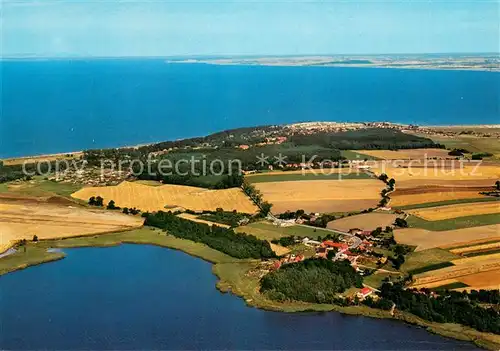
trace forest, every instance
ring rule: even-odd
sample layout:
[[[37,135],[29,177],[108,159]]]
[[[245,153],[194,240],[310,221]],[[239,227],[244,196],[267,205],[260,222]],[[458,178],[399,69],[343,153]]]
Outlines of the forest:
[[[148,213],[143,215],[146,219],[144,224],[165,230],[170,234],[177,237],[202,243],[212,248],[239,259],[250,258],[258,259],[259,258],[267,259],[276,257],[275,253],[271,250],[270,245],[267,241],[261,240],[252,235],[248,235],[244,233],[236,233],[231,229],[223,228],[215,225],[211,226],[181,218],[170,212],[160,211],[152,214]]]
[[[269,273],[262,278],[260,291],[265,294],[271,299],[279,301],[294,300],[315,303],[338,303],[342,300],[337,295],[354,286],[362,287],[362,278],[351,266],[349,261],[334,261],[328,260],[311,258],[301,262],[283,265],[280,269]]]
[[[450,291],[442,292],[436,295],[427,290],[404,289],[403,283],[384,283],[380,289],[380,300],[375,302],[369,298],[366,303],[372,307],[389,306],[385,300],[393,302],[397,309],[408,312],[429,321],[441,323],[457,323],[471,327],[480,331],[500,334],[500,313],[491,307],[486,308],[479,305],[479,303],[489,303],[494,304],[499,302],[499,295],[498,291],[475,291],[470,293]]]

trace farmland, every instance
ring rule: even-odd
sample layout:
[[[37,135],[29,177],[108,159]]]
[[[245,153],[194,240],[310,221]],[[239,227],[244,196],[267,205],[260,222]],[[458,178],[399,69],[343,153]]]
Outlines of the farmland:
[[[287,211],[294,211],[301,208],[307,212],[343,212],[356,211],[376,206],[380,199],[380,192],[384,188],[384,184],[378,180],[374,179],[361,179],[359,180],[324,180],[302,181],[273,182],[257,183],[256,188],[261,191],[265,200],[273,204],[273,212],[280,213]]]
[[[417,247],[416,251],[439,247],[448,247],[453,246],[466,245],[471,242],[478,243],[500,239],[500,224],[493,224],[495,225],[490,225],[443,231],[434,231],[418,228],[409,228],[394,230],[396,242]]]
[[[284,227],[276,226],[267,222],[257,222],[236,228],[235,231],[242,232],[253,235],[260,239],[267,240],[280,239],[278,238],[290,236],[316,238],[319,236],[325,236],[332,233],[331,232],[320,228],[296,225]]]
[[[385,228],[387,226],[391,226],[394,222],[398,215],[394,214],[373,212],[371,213],[362,214],[350,216],[335,220],[328,223],[328,228],[343,231],[347,231],[353,228],[358,228],[362,230],[373,230],[379,227]]]
[[[398,189],[406,189],[410,188],[435,186],[448,187],[493,187],[496,180],[500,179],[500,167],[494,164],[462,163],[458,162],[442,164],[438,162],[419,163],[413,163],[410,165],[403,164],[398,166],[393,164],[392,165],[376,162],[373,168],[374,173],[378,175],[385,172],[390,178],[396,179]]]
[[[117,186],[99,187],[92,187],[84,188],[72,194],[74,198],[86,201],[93,196],[100,196],[104,199],[106,204],[109,200],[114,200],[117,206],[130,208],[135,207],[143,211],[152,211],[165,210],[166,207],[171,208],[180,207],[196,211],[209,210],[215,211],[218,207],[228,211],[236,210],[243,213],[255,213],[258,209],[251,201],[239,188],[235,188],[220,190],[211,190],[187,186],[173,185],[150,186],[131,182],[123,182]]]
[[[480,256],[469,258],[463,258],[450,261],[451,266],[425,272],[415,275],[414,285],[420,287],[429,287],[430,283],[433,287],[441,285],[449,284],[451,279],[465,284],[472,288],[480,289],[481,288],[497,288],[500,283],[500,277],[498,273],[500,270],[500,254],[491,254],[493,255]]]
[[[391,194],[391,207],[410,207],[413,205],[420,205],[428,203],[452,202],[457,200],[472,201],[487,201],[495,200],[494,198],[481,195],[479,192],[490,191],[494,188],[490,187],[456,187],[434,186],[422,186],[420,187],[401,189],[397,188],[395,192]]]
[[[339,172],[337,169],[326,169],[322,171],[318,170],[315,172],[309,172],[301,173],[293,171],[281,172],[273,172],[251,175],[246,177],[250,183],[280,182],[293,181],[302,181],[325,180],[371,179],[371,176],[365,173],[359,172],[354,172],[350,173],[348,169]]]
[[[473,216],[489,214],[500,214],[500,202],[483,202],[481,203],[476,203],[473,207],[469,204],[458,204],[443,206],[420,209],[410,210],[409,213],[429,221],[437,221],[460,217]]]
[[[92,210],[73,204],[54,203],[46,200],[24,197],[11,198],[3,197],[0,201],[0,251],[3,252],[17,241],[22,239],[31,240],[35,234],[40,239],[51,239],[105,233],[130,229],[142,226],[143,219],[139,217],[129,216],[110,211]]]
[[[362,150],[356,151],[363,155],[367,155],[378,159],[393,160],[417,159],[436,158],[451,158],[448,154],[449,150],[434,148],[426,148],[422,149],[404,149],[395,151],[389,150]]]
[[[412,227],[435,231],[448,231],[450,230],[467,228],[483,226],[495,224],[500,224],[500,215],[494,213],[488,214],[476,215],[452,218],[440,220],[429,221],[415,216],[411,216],[407,218],[408,224]]]

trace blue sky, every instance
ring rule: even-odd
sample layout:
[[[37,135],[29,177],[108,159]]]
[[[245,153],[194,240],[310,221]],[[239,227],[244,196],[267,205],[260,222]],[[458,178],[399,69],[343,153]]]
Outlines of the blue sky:
[[[250,1],[227,1],[95,0],[1,0],[2,41],[0,48],[2,56],[161,56],[184,55],[268,55],[291,54],[427,53],[440,52],[497,52],[499,48],[499,3],[495,1],[474,0],[424,1],[403,0],[397,1]]]

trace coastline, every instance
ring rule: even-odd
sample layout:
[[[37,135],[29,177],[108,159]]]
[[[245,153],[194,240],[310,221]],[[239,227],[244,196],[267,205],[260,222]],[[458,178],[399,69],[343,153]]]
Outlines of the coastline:
[[[233,258],[199,243],[174,237],[152,228],[144,227],[144,228],[123,232],[65,239],[40,241],[36,244],[28,243],[27,252],[32,253],[34,249],[36,254],[33,260],[20,264],[16,264],[8,269],[0,266],[0,275],[10,273],[33,266],[60,260],[66,257],[66,252],[46,252],[50,248],[107,247],[117,246],[123,244],[153,245],[181,251],[192,256],[202,259],[213,264],[212,271],[217,278],[216,288],[222,293],[231,293],[243,299],[247,306],[270,311],[291,313],[298,312],[337,312],[349,315],[360,315],[372,318],[394,319],[424,328],[430,332],[454,339],[471,342],[482,348],[496,350],[500,349],[500,336],[493,334],[483,333],[467,327],[455,324],[441,324],[425,321],[411,314],[404,312],[398,312],[392,317],[389,312],[375,309],[364,306],[349,306],[345,307],[328,304],[317,304],[293,301],[280,303],[268,299],[258,291],[259,279],[247,275],[248,271],[259,264],[259,260],[242,260]],[[11,259],[22,258],[23,252],[16,254],[10,255]],[[45,255],[39,255],[42,251]]]
[[[72,151],[42,154],[8,157],[0,157],[0,161],[4,162],[5,165],[12,165],[21,164],[25,161],[35,162],[45,160],[52,161],[58,159],[74,159],[83,156],[84,150],[80,150],[76,151]],[[435,128],[439,129],[442,128],[452,129],[469,128],[494,129],[500,129],[500,124],[463,124],[456,125],[444,124],[442,125],[419,125],[420,129]],[[137,144],[116,146],[114,147],[103,147],[102,149],[119,149],[137,148],[156,144],[172,140],[159,140],[152,142],[146,142]],[[281,124],[282,126],[303,123],[323,122],[330,123],[364,123],[362,122],[330,121],[317,121],[314,120],[310,121],[305,121],[291,123]],[[194,138],[197,136],[189,137],[174,139],[177,140],[184,140]],[[396,125],[405,125],[404,123],[394,122],[387,122]],[[381,123],[386,121],[380,121]]]

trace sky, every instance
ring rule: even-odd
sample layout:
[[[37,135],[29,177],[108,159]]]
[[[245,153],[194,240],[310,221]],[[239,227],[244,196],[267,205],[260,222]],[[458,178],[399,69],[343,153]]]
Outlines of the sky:
[[[159,0],[0,0],[1,32],[0,55],[4,57],[38,56],[42,57],[165,56],[206,55],[254,55],[353,54],[499,52],[499,2],[487,0],[448,0],[434,1],[394,0],[376,1],[372,0],[356,1],[245,0],[200,0],[196,1],[184,0],[171,1]]]

